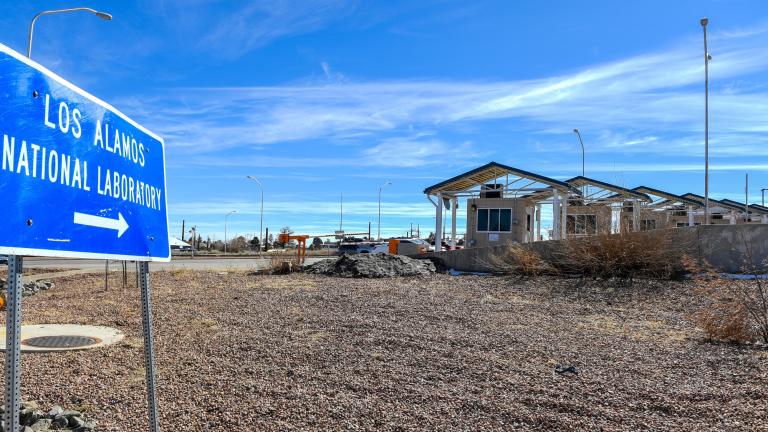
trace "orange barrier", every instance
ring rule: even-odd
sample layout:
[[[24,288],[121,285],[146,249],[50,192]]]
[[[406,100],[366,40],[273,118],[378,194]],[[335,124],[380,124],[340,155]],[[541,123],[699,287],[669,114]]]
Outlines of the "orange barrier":
[[[292,235],[285,233],[280,233],[277,240],[281,243],[286,244],[292,240],[296,240],[298,243],[297,252],[297,256],[299,263],[303,263],[306,257],[306,242],[309,237],[308,235]]]

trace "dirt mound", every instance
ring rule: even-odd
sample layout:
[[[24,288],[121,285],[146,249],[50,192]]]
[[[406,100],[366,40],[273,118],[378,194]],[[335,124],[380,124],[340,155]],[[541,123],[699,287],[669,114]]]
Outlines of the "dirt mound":
[[[419,260],[399,255],[385,254],[357,254],[353,255],[343,255],[337,258],[323,260],[306,267],[304,272],[342,277],[379,278],[386,277],[427,275],[435,272],[435,265],[430,260]]]

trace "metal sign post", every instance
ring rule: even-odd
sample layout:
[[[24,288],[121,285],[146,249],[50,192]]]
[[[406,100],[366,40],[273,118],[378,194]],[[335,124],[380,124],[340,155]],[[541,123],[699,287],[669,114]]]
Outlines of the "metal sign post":
[[[20,390],[21,373],[20,366],[21,313],[22,271],[22,256],[10,255],[8,259],[7,301],[6,308],[6,341],[5,374],[5,412],[3,417],[5,422],[5,430],[9,432],[19,432]]]
[[[149,419],[150,431],[155,432],[160,432],[159,421],[157,411],[155,377],[154,348],[153,344],[152,315],[149,268],[147,262],[139,262],[139,275],[141,288],[142,310],[144,345],[144,354],[147,388],[147,398],[149,410]]]

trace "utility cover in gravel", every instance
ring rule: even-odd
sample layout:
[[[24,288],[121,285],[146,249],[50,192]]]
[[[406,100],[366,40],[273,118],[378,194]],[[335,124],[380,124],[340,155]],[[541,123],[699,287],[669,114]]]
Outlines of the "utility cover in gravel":
[[[339,258],[323,260],[306,267],[305,272],[311,273],[342,277],[377,278],[403,276],[417,276],[428,275],[435,272],[435,266],[431,261],[414,259],[405,256],[388,254],[357,254],[353,255],[343,255]]]

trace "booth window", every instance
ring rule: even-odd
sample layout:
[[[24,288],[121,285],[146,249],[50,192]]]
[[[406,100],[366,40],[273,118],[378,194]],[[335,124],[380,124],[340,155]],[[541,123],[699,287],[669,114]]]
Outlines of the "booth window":
[[[507,232],[511,231],[511,209],[477,209],[477,232]]]

